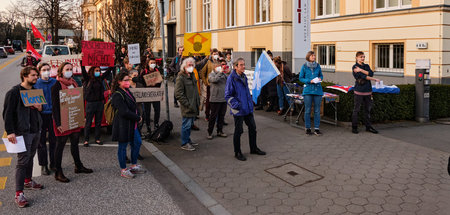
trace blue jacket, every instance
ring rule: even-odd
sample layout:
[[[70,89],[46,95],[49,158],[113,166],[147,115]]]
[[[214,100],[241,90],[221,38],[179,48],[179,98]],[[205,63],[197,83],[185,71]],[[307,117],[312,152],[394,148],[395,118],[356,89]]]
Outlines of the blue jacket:
[[[44,94],[46,101],[47,99],[47,104],[44,104],[43,107],[42,113],[45,114],[51,114],[52,112],[52,107],[51,90],[52,86],[57,82],[57,80],[53,78],[49,78],[47,81],[40,78],[39,78],[34,86],[34,88],[39,89],[43,89]]]
[[[323,95],[323,91],[322,88],[321,83],[316,83],[318,84],[311,83],[311,79],[312,80],[317,77],[323,80],[323,76],[321,68],[319,64],[318,63],[316,68],[312,71],[305,63],[302,67],[300,72],[299,79],[301,82],[305,84],[302,95]]]
[[[253,101],[249,91],[247,78],[244,74],[242,78],[237,74],[235,70],[233,70],[227,79],[225,90],[225,98],[227,102],[231,109],[230,112],[235,116],[245,116],[253,113]]]

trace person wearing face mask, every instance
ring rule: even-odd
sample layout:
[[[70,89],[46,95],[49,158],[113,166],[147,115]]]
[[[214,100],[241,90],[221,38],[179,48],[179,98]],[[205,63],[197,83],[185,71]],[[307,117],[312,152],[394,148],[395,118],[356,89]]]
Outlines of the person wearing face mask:
[[[216,124],[217,119],[217,137],[228,137],[223,131],[224,119],[227,108],[225,97],[225,87],[227,79],[227,75],[224,72],[221,64],[217,64],[215,70],[209,74],[210,91],[211,93],[210,99],[211,113],[209,122],[208,127],[208,134],[207,139],[213,139],[212,133],[214,128],[214,124]]]
[[[200,99],[197,86],[197,81],[193,73],[194,69],[195,60],[191,57],[184,60],[181,66],[180,72],[177,77],[175,88],[175,95],[177,99],[180,104],[180,108],[182,117],[181,136],[181,149],[189,151],[194,151],[197,144],[193,142],[190,138],[191,128],[194,122],[195,118],[199,113]]]
[[[43,123],[42,123],[40,139],[37,152],[38,156],[39,164],[41,167],[41,175],[49,175],[50,171],[48,167],[48,157],[50,160],[50,169],[55,170],[54,154],[56,143],[56,139],[55,134],[53,129],[52,110],[51,89],[56,82],[56,79],[50,77],[50,72],[51,68],[49,64],[43,63],[39,65],[38,69],[40,73],[40,77],[34,86],[37,89],[42,89],[47,103],[43,105],[43,109],[41,113],[40,113]],[[47,140],[48,138],[49,145],[48,152],[47,149]]]
[[[51,92],[52,104],[52,113],[54,130],[57,141],[55,152],[55,165],[56,169],[55,178],[56,180],[64,183],[68,183],[70,181],[63,173],[61,165],[64,148],[66,143],[69,138],[70,142],[71,153],[74,160],[75,166],[75,173],[92,173],[93,170],[87,168],[82,164],[79,153],[79,149],[78,145],[81,128],[75,128],[67,131],[63,131],[61,120],[60,101],[60,90],[71,89],[79,87],[76,81],[72,78],[73,72],[73,66],[68,62],[64,62],[59,66],[57,76],[57,81],[52,88]]]
[[[90,67],[88,73],[83,65],[81,68],[82,69],[84,97],[86,104],[85,112],[86,116],[84,131],[84,146],[87,147],[89,146],[89,141],[90,131],[94,117],[95,117],[95,144],[104,145],[100,139],[101,133],[101,122],[102,122],[105,98],[105,88],[103,84],[105,79],[110,75],[113,69],[112,67],[108,68],[106,72],[102,74],[100,67],[96,67],[94,66]]]
[[[201,104],[205,103],[205,120],[208,121],[209,119],[211,110],[210,109],[210,105],[209,101],[210,97],[210,86],[208,78],[210,73],[213,72],[216,66],[219,62],[219,52],[218,50],[214,48],[211,53],[211,57],[203,67],[200,72],[200,77],[203,83],[202,90],[202,100]]]

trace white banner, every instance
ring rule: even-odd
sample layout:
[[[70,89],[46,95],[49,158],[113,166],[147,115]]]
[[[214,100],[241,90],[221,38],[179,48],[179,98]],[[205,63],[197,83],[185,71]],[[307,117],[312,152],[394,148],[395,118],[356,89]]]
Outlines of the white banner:
[[[133,65],[136,64],[140,64],[140,51],[139,44],[128,44],[128,53],[129,63]]]
[[[77,75],[81,74],[81,66],[80,62],[81,58],[80,55],[61,55],[59,56],[49,56],[43,57],[41,58],[41,62],[50,64],[51,68],[51,77],[53,77],[57,75],[57,70],[60,65],[64,62],[69,62],[72,64],[73,68],[73,75]],[[86,68],[89,69],[89,67]]]

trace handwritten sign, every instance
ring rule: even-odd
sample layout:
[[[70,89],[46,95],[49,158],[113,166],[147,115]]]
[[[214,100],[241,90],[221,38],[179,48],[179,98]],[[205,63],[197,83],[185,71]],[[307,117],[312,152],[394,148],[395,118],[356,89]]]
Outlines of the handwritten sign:
[[[62,55],[58,56],[50,56],[42,57],[40,62],[44,63],[44,62],[49,64],[51,68],[50,76],[54,78],[57,74],[57,71],[59,67],[62,63],[67,62],[71,63],[73,67],[73,75],[77,75],[81,74],[81,66],[80,62],[81,58],[80,55]]]
[[[20,93],[21,98],[25,107],[29,107],[35,105],[47,104],[47,102],[46,100],[42,89],[34,89],[32,90],[21,90]]]
[[[84,126],[85,115],[84,112],[83,87],[76,88],[63,90],[60,90],[60,105],[61,125],[64,131],[72,130],[79,127]]]
[[[153,72],[149,74],[143,76],[144,80],[145,80],[146,86],[155,86],[157,84],[162,82],[163,80],[161,74],[158,72]]]
[[[184,36],[184,49],[183,56],[204,55],[210,55],[211,43],[211,33],[209,32],[207,33],[185,33]]]
[[[164,89],[162,88],[130,88],[129,90],[134,94],[132,95],[136,98],[136,102],[147,102],[162,101],[163,99],[164,93]]]
[[[114,54],[115,44],[113,43],[108,42],[88,41],[81,41],[82,45],[83,60],[82,58],[83,67],[84,66],[114,66]]]
[[[140,59],[140,50],[138,42],[137,44],[128,44],[128,53],[129,63],[133,65],[142,63],[141,62]]]

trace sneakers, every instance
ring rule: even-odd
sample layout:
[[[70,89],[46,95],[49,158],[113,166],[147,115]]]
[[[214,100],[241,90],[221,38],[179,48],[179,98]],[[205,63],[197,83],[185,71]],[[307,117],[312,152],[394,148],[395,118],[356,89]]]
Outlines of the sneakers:
[[[124,169],[126,170],[121,170],[121,177],[128,178],[134,178],[135,176],[130,170],[129,168]]]
[[[181,149],[188,151],[195,151],[195,148],[189,143],[186,144],[182,146],[181,145]]]
[[[322,136],[322,134],[319,129],[315,129],[314,134],[317,136]]]
[[[23,193],[19,193],[21,194],[15,196],[15,202],[18,206],[19,208],[23,208],[29,205],[29,204]]]
[[[192,142],[191,142],[189,143],[193,146],[198,146],[200,144]]]
[[[29,190],[39,190],[43,189],[43,185],[39,184],[32,180],[30,182],[26,183],[24,183],[24,189]]]
[[[222,132],[218,132],[217,135],[219,137],[224,137],[224,138],[228,136],[228,135]]]
[[[141,165],[137,165],[133,167],[131,167],[129,168],[131,173],[134,174],[143,174],[147,172],[145,169],[143,169]]]
[[[208,134],[207,137],[208,140],[212,140],[213,138],[212,134]]]
[[[312,134],[311,129],[309,128],[307,129],[306,130],[306,134],[307,136],[311,136]]]

